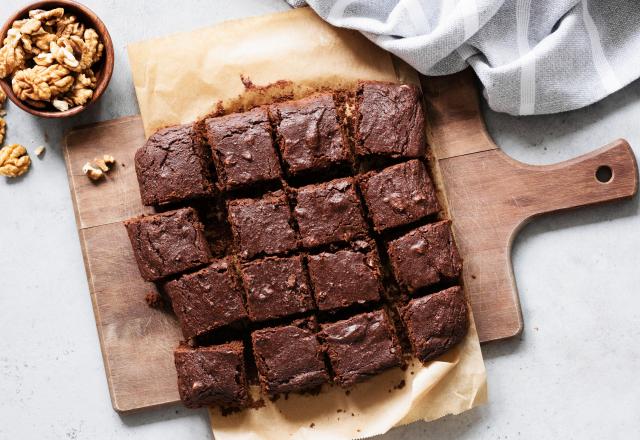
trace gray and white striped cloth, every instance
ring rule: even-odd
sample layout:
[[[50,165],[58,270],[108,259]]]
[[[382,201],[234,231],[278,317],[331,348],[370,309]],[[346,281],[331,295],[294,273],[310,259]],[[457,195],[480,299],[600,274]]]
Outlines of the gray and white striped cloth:
[[[472,66],[484,86],[484,95],[493,110],[518,115],[554,113],[579,108],[593,103],[618,90],[640,76],[640,0],[307,0],[308,5],[332,25],[358,30],[376,44],[401,58],[426,75],[450,74]],[[301,6],[306,3],[302,0],[286,0],[293,6]]]

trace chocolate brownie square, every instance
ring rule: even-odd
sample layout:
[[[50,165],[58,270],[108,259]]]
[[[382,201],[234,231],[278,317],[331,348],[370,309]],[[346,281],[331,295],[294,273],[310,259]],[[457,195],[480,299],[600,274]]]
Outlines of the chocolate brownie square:
[[[178,388],[180,397],[186,407],[191,408],[197,408],[205,406],[220,406],[226,408],[242,408],[249,405],[250,401],[245,370],[244,350],[242,342],[235,341],[221,345],[194,348],[182,343],[174,352],[174,357],[178,378]]]
[[[142,277],[146,280],[155,281],[187,270],[194,269],[207,263],[211,258],[210,250],[204,235],[204,228],[193,208],[184,208],[157,214],[137,217],[124,222],[131,242],[135,258]]]
[[[171,300],[173,309],[179,320],[184,337],[188,339],[222,327],[238,323],[247,317],[243,301],[243,292],[238,278],[226,260],[220,260],[213,263],[197,272],[184,275],[177,279],[166,283],[164,287]]]
[[[241,258],[249,259],[259,255],[267,255],[282,254],[297,248],[298,239],[291,225],[291,212],[284,192],[278,191],[267,194],[260,199],[240,199],[229,202],[228,206],[229,220],[233,233],[237,250]]]
[[[276,104],[270,107],[270,113],[274,121],[280,152],[290,174],[294,176],[312,170],[316,171],[345,164],[350,158],[350,152],[339,122],[337,109],[331,93],[322,93],[298,100]]]
[[[210,195],[214,189],[209,169],[210,163],[210,154],[206,147],[195,139],[193,124],[169,127],[159,130],[150,137],[143,146],[136,151],[135,158],[135,166],[142,202],[146,205],[155,205]]]
[[[267,110],[259,107],[244,113],[236,113],[218,117],[210,118],[205,121],[207,139],[213,154],[213,160],[221,186],[227,190],[249,187],[258,183],[268,182],[276,180],[280,177],[280,167],[278,158],[273,144]]]
[[[332,369],[335,375],[334,381],[345,388],[365,380],[388,369],[402,365],[402,352],[392,323],[384,310],[379,310],[374,312],[360,314],[348,319],[334,323],[321,325],[322,330],[318,335],[328,355]]]
[[[241,265],[241,272],[246,294],[246,305],[249,317],[254,322],[263,321],[302,313],[313,309],[313,304],[310,292],[308,278],[300,256],[287,257],[289,258],[269,257]]]
[[[366,235],[366,226],[359,200],[355,190],[352,178],[343,178],[320,184],[305,186],[296,191],[296,206],[294,210],[294,215],[297,221],[302,239],[303,246],[309,248],[341,241],[348,241],[357,237],[362,237]]]
[[[457,286],[427,296],[414,299],[400,310],[401,318],[407,330],[407,334],[415,356],[424,363],[439,356],[460,342],[466,335],[469,325],[469,319],[467,305],[463,291],[461,287]]]
[[[439,206],[434,187],[423,163],[418,160],[413,160],[386,168],[379,172],[372,172],[365,175],[360,182],[363,196],[376,231],[381,232],[390,228],[408,224],[438,212]]]
[[[341,250],[334,253],[324,252],[317,255],[308,256],[308,268],[311,281],[313,287],[315,300],[319,310],[334,310],[347,307],[356,304],[362,304],[379,300],[382,287],[378,256],[375,250],[364,253],[351,250]]]
[[[325,367],[322,350],[315,334],[315,323],[311,320],[299,320],[289,325],[264,329],[253,332],[252,336],[253,350],[261,386],[264,392],[272,397],[280,393],[299,392],[314,389],[329,381],[329,376]]]
[[[388,243],[388,254],[395,277],[401,287],[410,292],[432,285],[444,280],[453,280],[459,278],[462,268],[462,262],[453,238],[450,226],[450,221],[442,221],[426,225],[413,230],[395,240]]]
[[[356,93],[355,151],[360,156],[366,156],[370,155],[397,158],[417,158],[424,157],[426,148],[424,117],[419,89],[413,85],[387,83],[381,82],[366,81],[359,83]]]

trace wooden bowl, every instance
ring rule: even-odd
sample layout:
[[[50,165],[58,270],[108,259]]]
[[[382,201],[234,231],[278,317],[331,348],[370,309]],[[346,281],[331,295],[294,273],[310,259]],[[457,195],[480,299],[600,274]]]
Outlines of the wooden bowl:
[[[33,107],[17,98],[12,89],[10,77],[0,80],[0,86],[10,100],[17,106],[26,112],[39,117],[48,118],[63,118],[75,115],[83,111],[100,98],[106,89],[112,76],[114,64],[114,51],[111,37],[104,24],[93,11],[81,4],[70,0],[44,0],[30,4],[12,14],[0,30],[0,43],[4,40],[14,21],[27,17],[30,10],[39,9],[48,10],[60,7],[65,8],[65,13],[69,12],[77,16],[79,22],[83,23],[86,27],[95,29],[104,45],[104,50],[102,58],[92,68],[95,74],[97,82],[92,99],[86,105],[73,107],[66,111],[60,111],[53,109],[38,109]]]

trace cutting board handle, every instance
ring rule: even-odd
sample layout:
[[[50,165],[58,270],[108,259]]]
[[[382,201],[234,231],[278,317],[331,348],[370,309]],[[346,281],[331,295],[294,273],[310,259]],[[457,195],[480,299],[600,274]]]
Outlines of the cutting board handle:
[[[520,188],[526,189],[510,200],[522,215],[523,221],[544,213],[552,212],[631,197],[638,191],[638,173],[636,160],[632,149],[626,140],[619,139],[597,150],[570,160],[551,165],[539,166],[524,164],[513,159],[502,153],[503,159],[512,162],[514,177],[526,181]]]

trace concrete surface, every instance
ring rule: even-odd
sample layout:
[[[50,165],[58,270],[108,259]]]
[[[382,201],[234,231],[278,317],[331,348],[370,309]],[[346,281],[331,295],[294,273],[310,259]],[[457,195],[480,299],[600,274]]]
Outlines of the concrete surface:
[[[257,0],[228,2],[152,0],[140,1],[93,0],[85,2],[104,19],[115,41],[117,62],[113,82],[100,103],[85,114],[62,123],[33,119],[12,106],[8,108],[8,142],[21,142],[32,149],[41,144],[48,146],[43,159],[34,158],[33,169],[23,178],[13,181],[0,179],[0,439],[211,439],[205,413],[176,407],[119,417],[111,408],[60,146],[63,130],[74,125],[138,113],[125,50],[127,42],[212,24],[223,20],[287,9],[280,0]],[[524,228],[514,246],[513,261],[525,319],[525,331],[520,338],[483,347],[489,378],[490,404],[462,415],[396,429],[384,436],[385,440],[424,439],[637,438],[640,427],[640,225],[638,199],[546,217]],[[514,158],[531,163],[552,163],[585,153],[617,137],[626,137],[640,153],[640,81],[589,108],[555,116],[516,118],[487,111],[488,127],[499,144]],[[25,2],[18,0],[1,0],[0,20]]]

